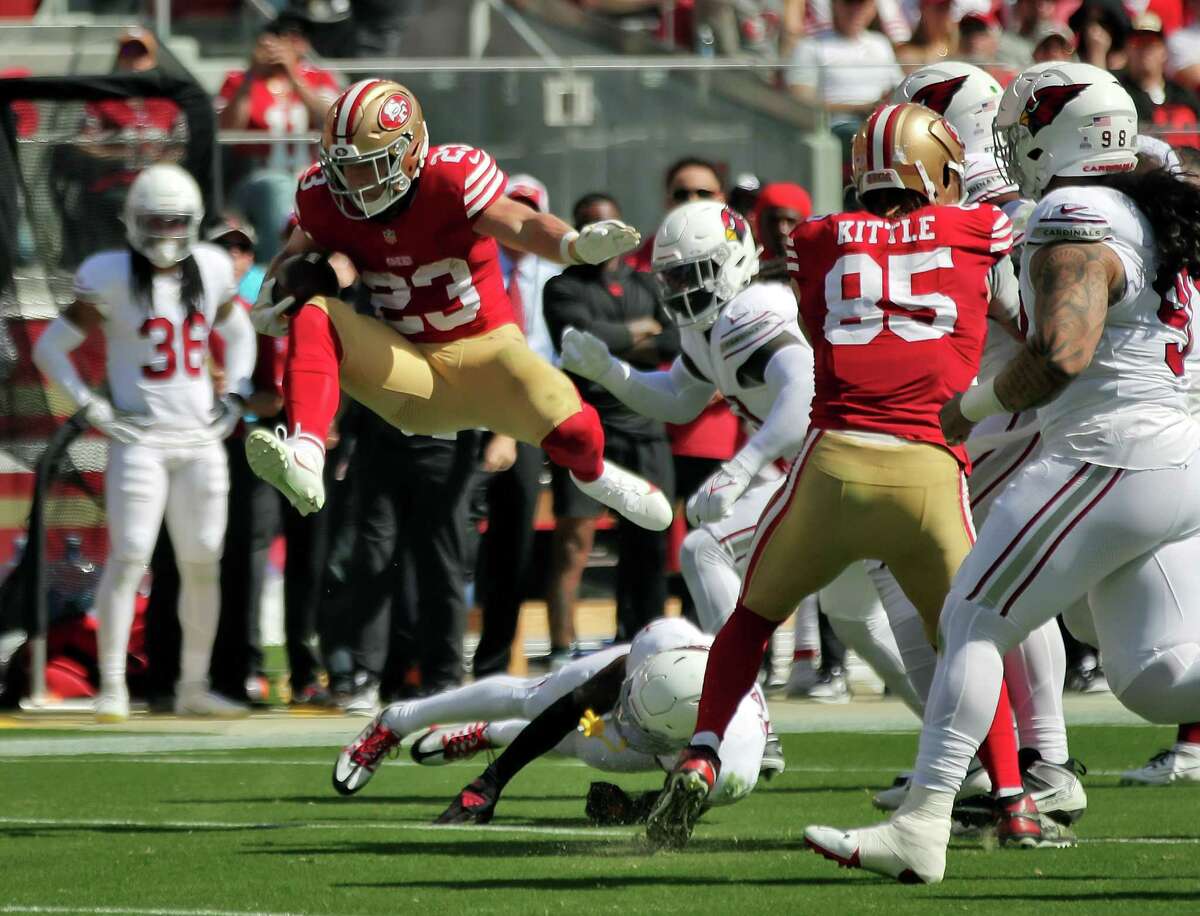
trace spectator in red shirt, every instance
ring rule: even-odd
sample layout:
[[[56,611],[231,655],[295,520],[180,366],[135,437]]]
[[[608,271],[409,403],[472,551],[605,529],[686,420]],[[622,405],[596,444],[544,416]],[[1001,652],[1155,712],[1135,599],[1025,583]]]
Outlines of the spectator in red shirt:
[[[250,66],[245,70],[228,73],[215,102],[221,129],[256,131],[276,135],[292,135],[320,129],[327,109],[337,96],[340,88],[333,75],[305,61],[310,49],[304,17],[285,12],[262,30],[251,53]],[[236,207],[248,217],[262,242],[256,256],[268,261],[279,250],[278,237],[290,211],[297,173],[312,162],[315,154],[309,143],[278,143],[237,145],[226,159],[227,174],[234,186],[233,197]]]

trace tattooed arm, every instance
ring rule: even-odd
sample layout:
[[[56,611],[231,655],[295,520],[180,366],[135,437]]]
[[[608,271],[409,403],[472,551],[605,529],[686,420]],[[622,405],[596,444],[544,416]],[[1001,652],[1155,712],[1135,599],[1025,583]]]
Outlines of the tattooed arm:
[[[1090,364],[1106,321],[1107,308],[1123,294],[1125,275],[1120,258],[1106,245],[1093,242],[1052,244],[1041,247],[1030,261],[1031,282],[1035,291],[1035,329],[1023,349],[993,378],[970,390],[965,412],[962,395],[956,395],[943,407],[941,415],[943,431],[950,445],[964,442],[974,424],[985,415],[1002,412],[1017,412],[1050,402]]]

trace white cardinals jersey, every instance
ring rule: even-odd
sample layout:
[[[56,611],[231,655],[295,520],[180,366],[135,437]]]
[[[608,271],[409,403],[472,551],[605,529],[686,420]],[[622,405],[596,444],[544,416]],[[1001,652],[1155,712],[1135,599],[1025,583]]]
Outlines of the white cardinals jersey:
[[[152,282],[152,304],[137,300],[132,287],[131,255],[128,250],[105,251],[91,256],[80,265],[75,276],[75,297],[94,306],[103,316],[106,339],[107,375],[112,403],[120,411],[147,417],[147,443],[180,444],[179,434],[186,434],[187,441],[201,441],[214,418],[214,395],[212,379],[207,366],[209,334],[220,307],[232,298],[236,290],[231,258],[218,247],[203,243],[193,246],[192,254],[198,267],[203,288],[201,307],[190,315],[181,298],[181,279],[179,271],[155,272]]]
[[[1091,363],[1059,396],[1038,411],[1046,453],[1105,466],[1138,470],[1185,465],[1200,445],[1200,427],[1189,413],[1186,358],[1192,347],[1192,310],[1199,300],[1193,281],[1182,275],[1163,297],[1152,288],[1158,265],[1153,229],[1131,200],[1116,190],[1100,187],[1073,187],[1052,192],[1039,202],[1029,221],[1022,258],[1021,297],[1032,320],[1037,305],[1029,273],[1030,261],[1041,245],[1072,240],[1104,244],[1120,258],[1126,275],[1123,297],[1108,310],[1105,328]]]
[[[788,286],[774,281],[752,284],[729,301],[722,310],[717,320],[707,332],[685,327],[680,330],[681,346],[690,363],[726,398],[735,414],[756,429],[764,423],[773,405],[768,385],[747,386],[739,377],[739,371],[753,353],[780,333],[787,334],[803,347],[811,365],[812,351],[799,326],[795,297]],[[810,373],[810,400],[812,382]]]
[[[993,325],[989,324],[980,366],[979,378],[984,379],[994,376],[1020,349],[1022,345],[1004,330]],[[1025,235],[1026,224],[1034,206],[1033,202],[1021,198],[998,205],[1013,224],[1013,258],[1019,258]],[[1019,312],[1019,295],[1013,301]],[[1007,282],[1010,278],[1015,284],[1015,276],[1004,278]],[[998,262],[998,270],[1002,262]]]

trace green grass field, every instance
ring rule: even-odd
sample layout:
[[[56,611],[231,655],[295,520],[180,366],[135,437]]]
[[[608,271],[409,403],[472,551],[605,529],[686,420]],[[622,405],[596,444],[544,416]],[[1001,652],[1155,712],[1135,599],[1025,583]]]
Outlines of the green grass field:
[[[1090,810],[1079,826],[1079,848],[1053,851],[1001,851],[967,843],[953,848],[944,885],[912,888],[837,868],[801,847],[802,828],[811,821],[853,826],[877,820],[864,786],[881,787],[913,759],[914,734],[820,734],[786,735],[789,771],[738,805],[706,815],[686,852],[647,854],[634,829],[589,829],[583,814],[583,795],[595,773],[570,761],[541,761],[513,781],[491,827],[433,828],[428,823],[481,766],[481,760],[439,769],[417,768],[404,757],[385,766],[362,795],[346,800],[334,794],[328,781],[333,749],[297,748],[18,758],[3,752],[9,738],[50,742],[81,737],[80,731],[0,730],[0,912],[169,914],[270,913],[546,912],[852,913],[1004,912],[1034,904],[1036,913],[1194,913],[1200,904],[1200,788],[1120,789],[1113,774],[1171,742],[1171,730],[1127,727],[1073,727],[1073,751],[1089,765]],[[650,775],[616,780],[629,789],[652,789],[661,779]]]

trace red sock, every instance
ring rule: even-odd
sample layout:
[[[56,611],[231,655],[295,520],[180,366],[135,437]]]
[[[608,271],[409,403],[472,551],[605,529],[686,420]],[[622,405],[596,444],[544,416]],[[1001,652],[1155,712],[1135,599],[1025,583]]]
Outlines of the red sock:
[[[1002,683],[1001,690],[994,719],[987,735],[978,752],[979,759],[987,771],[991,780],[994,794],[1023,790],[1011,707],[1006,684]]]
[[[741,701],[754,685],[768,641],[781,622],[770,621],[758,615],[740,602],[716,636],[709,653],[695,733],[711,732],[720,740]]]
[[[818,651],[814,649],[796,649],[793,654],[793,662],[806,661],[814,662],[818,656]]]
[[[539,444],[554,463],[569,469],[580,481],[589,482],[597,479],[603,471],[604,433],[597,413],[591,405],[582,402],[581,410],[565,420],[552,430]]]
[[[1200,722],[1179,724],[1177,738],[1177,743],[1200,744]]]
[[[284,372],[285,410],[293,435],[302,430],[323,445],[338,407],[340,394],[339,369],[342,353],[337,333],[327,313],[315,306],[306,305],[290,318],[289,345]]]

